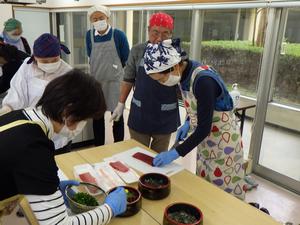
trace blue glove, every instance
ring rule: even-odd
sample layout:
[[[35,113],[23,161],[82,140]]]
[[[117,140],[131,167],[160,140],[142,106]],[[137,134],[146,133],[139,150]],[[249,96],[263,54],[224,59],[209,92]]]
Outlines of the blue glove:
[[[127,197],[125,191],[126,190],[122,187],[118,187],[117,189],[112,192],[106,197],[105,202],[105,203],[109,205],[112,210],[114,216],[116,216],[125,212],[127,205]]]
[[[188,132],[190,128],[190,125],[189,120],[186,120],[183,126],[180,127],[177,132],[176,137],[176,142],[179,141],[183,141],[185,137],[186,139]]]
[[[155,157],[153,161],[153,165],[157,167],[161,167],[166,165],[170,163],[174,160],[178,158],[179,156],[178,151],[177,153],[176,149],[171,149],[170,151],[166,151],[159,154]]]
[[[59,188],[61,190],[64,200],[64,201],[68,208],[69,206],[68,201],[66,196],[65,194],[65,190],[68,184],[69,185],[73,185],[77,186],[81,183],[79,181],[73,180],[62,180],[64,181],[60,181]],[[75,193],[72,189],[69,191],[73,194],[75,194]],[[74,193],[72,193],[73,191]]]

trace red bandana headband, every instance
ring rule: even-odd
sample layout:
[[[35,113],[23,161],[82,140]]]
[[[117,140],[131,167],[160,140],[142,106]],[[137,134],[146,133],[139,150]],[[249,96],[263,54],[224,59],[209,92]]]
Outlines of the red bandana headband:
[[[161,26],[167,28],[171,30],[173,30],[174,26],[174,22],[172,17],[169,15],[165,13],[160,12],[152,15],[149,21],[149,25],[150,27],[157,26]]]

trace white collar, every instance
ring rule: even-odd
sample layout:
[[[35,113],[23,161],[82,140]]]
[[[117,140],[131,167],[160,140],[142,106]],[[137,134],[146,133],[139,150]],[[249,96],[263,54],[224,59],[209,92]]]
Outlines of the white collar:
[[[104,34],[97,33],[99,32],[95,29],[94,35],[97,36],[104,36],[108,34],[111,28],[111,26],[112,25],[108,24],[108,28]]]
[[[45,125],[47,131],[47,135],[49,139],[52,139],[54,133],[54,129],[52,123],[49,118],[44,115],[41,109],[41,107],[36,108],[34,107],[30,107],[25,109],[24,108],[24,113],[27,118],[32,121],[39,122],[40,122]]]

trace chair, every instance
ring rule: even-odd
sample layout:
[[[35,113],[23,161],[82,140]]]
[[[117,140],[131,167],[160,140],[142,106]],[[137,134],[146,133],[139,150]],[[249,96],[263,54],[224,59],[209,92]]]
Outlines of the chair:
[[[0,201],[0,218],[5,215],[9,215],[15,208],[18,204],[19,206],[23,212],[25,217],[30,225],[39,225],[39,224],[33,212],[32,211],[30,206],[27,200],[24,196],[20,195],[15,195],[15,196],[8,198],[4,200]],[[0,225],[2,225],[1,220],[0,221]]]

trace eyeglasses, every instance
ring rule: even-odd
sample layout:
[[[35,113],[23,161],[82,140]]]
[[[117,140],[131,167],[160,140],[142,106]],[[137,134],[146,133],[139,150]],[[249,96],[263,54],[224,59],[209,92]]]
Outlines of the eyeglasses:
[[[169,68],[163,71],[159,72],[161,74],[167,74],[173,71],[174,71],[174,67],[170,67],[172,68]]]
[[[160,32],[156,30],[152,30],[151,33],[153,36],[157,38],[160,37],[165,40],[166,39],[170,38],[171,37],[171,33],[169,31],[161,32]]]

